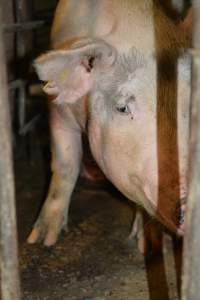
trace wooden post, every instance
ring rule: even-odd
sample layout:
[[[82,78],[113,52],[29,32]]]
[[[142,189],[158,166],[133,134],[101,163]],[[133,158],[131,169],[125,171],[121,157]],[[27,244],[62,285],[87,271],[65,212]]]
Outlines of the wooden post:
[[[3,30],[1,14],[2,13],[1,2],[0,3],[0,251],[1,273],[1,300],[20,300],[19,283],[18,262],[17,237],[15,207],[14,183],[12,159],[11,136],[10,119],[8,101],[8,92],[6,70],[6,63],[3,46],[4,46],[3,37]]]
[[[193,0],[193,39],[192,60],[192,81],[191,104],[191,125],[190,148],[190,184],[189,197],[187,206],[186,233],[184,243],[184,260],[182,294],[182,300],[200,300],[200,294],[199,290],[200,284],[200,0]]]

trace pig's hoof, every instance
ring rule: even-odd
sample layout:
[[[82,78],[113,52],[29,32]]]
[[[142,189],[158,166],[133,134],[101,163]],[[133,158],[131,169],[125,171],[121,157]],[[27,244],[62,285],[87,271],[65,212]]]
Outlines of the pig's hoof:
[[[61,230],[63,229],[66,233],[67,231],[67,225],[65,224],[62,225],[64,226],[58,226],[53,222],[49,222],[49,224],[44,222],[40,222],[39,219],[36,223],[29,236],[28,235],[27,243],[32,244],[36,243],[37,242],[43,241],[43,244],[48,247],[52,246],[56,243]]]
[[[27,241],[29,244],[33,244],[43,239],[43,244],[46,246],[51,246],[55,244],[58,238],[58,233],[52,230],[50,230],[45,234],[44,235],[40,227],[34,227],[32,231],[27,240]]]

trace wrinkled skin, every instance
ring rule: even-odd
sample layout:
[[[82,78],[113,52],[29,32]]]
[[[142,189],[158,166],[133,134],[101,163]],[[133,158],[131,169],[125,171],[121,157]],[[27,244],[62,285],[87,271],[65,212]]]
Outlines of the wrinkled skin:
[[[53,245],[57,240],[60,230],[67,227],[67,221],[70,198],[80,170],[82,154],[81,132],[87,132],[92,153],[102,171],[127,198],[145,208],[149,214],[156,217],[171,230],[179,234],[184,234],[183,212],[185,208],[184,201],[187,195],[188,151],[190,75],[190,59],[179,50],[187,48],[187,29],[189,21],[176,26],[165,15],[160,8],[154,5],[151,0],[141,1],[137,0],[113,1],[103,0],[95,1],[95,6],[93,0],[72,1],[60,0],[56,13],[52,33],[52,43],[54,50],[39,57],[35,62],[36,70],[41,80],[46,82],[44,90],[53,100],[50,106],[50,122],[52,138],[52,178],[48,195],[37,221],[28,239],[29,244],[43,238],[45,245]],[[132,234],[137,226],[134,224]]]

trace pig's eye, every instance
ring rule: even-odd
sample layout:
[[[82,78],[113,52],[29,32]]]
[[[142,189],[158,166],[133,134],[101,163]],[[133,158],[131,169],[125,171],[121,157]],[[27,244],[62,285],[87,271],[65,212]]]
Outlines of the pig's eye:
[[[125,115],[130,115],[131,117],[131,119],[133,119],[133,115],[135,108],[135,98],[133,94],[132,96],[131,96],[124,101],[124,98],[122,103],[122,100],[120,104],[120,102],[118,102],[115,108],[118,113]]]
[[[116,107],[116,110],[120,113],[124,114],[128,114],[131,113],[129,106],[127,104],[125,105],[121,105]]]

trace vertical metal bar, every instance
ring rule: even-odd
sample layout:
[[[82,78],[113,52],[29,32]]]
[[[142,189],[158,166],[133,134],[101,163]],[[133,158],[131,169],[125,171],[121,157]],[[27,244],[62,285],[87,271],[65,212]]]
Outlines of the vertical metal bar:
[[[193,47],[192,54],[193,52],[192,63],[192,82],[191,105],[191,125],[190,148],[190,184],[189,197],[187,207],[186,232],[184,243],[184,267],[182,291],[182,300],[200,300],[200,295],[199,291],[200,283],[200,231],[199,233],[200,225],[200,0],[193,0]]]
[[[2,300],[20,300],[18,266],[17,234],[16,227],[14,185],[11,143],[11,135],[8,102],[8,95],[6,71],[5,58],[3,46],[2,19],[1,20],[2,7],[0,1],[0,78],[0,246],[1,278],[1,292]]]
[[[24,127],[25,123],[25,118],[26,108],[25,110],[26,104],[26,96],[25,85],[25,81],[21,81],[21,84],[19,88],[19,117],[18,116],[19,120],[19,132]]]
[[[24,56],[26,52],[25,39],[24,32],[17,32],[17,57],[19,58],[24,57]],[[17,22],[21,22],[24,21],[24,15],[23,17],[24,7],[24,0],[16,0],[16,16]]]

